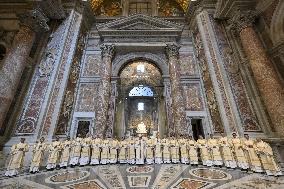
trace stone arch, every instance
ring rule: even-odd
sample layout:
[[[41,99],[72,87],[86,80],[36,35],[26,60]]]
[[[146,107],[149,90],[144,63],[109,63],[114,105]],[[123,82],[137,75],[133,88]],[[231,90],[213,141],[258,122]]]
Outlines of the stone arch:
[[[274,45],[277,45],[284,41],[284,10],[284,1],[279,1],[279,2],[275,10],[271,21],[270,32],[271,38]]]
[[[112,73],[113,76],[118,76],[121,69],[127,64],[132,61],[138,60],[140,59],[148,61],[152,63],[158,67],[161,71],[163,76],[164,75],[169,75],[169,71],[167,63],[166,58],[152,53],[138,52],[134,52],[136,53],[126,53],[128,54],[118,56],[113,60]]]

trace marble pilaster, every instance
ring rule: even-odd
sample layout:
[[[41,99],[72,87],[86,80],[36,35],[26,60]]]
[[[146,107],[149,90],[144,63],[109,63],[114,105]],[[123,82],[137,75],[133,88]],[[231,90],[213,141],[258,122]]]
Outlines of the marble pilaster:
[[[207,10],[202,10],[196,17],[197,24],[201,39],[205,52],[206,62],[208,66],[208,70],[213,86],[214,91],[210,91],[215,93],[216,98],[222,122],[225,128],[226,133],[238,132],[239,134],[243,134],[243,129],[241,126],[241,122],[238,110],[235,102],[233,96],[232,90],[227,77],[224,66],[224,61],[221,55],[220,50],[218,46],[217,39],[214,33],[213,26],[210,20],[209,14]]]
[[[188,129],[187,130],[186,119],[186,115],[184,104],[184,99],[183,99],[181,83],[180,79],[180,75],[179,54],[179,49],[180,47],[174,44],[168,44],[166,47],[166,52],[168,57],[169,69],[171,85],[172,105],[174,120],[175,133],[178,134],[182,134],[187,133]]]
[[[20,15],[19,14],[20,24],[20,28],[14,39],[12,45],[3,62],[3,66],[0,73],[0,105],[1,103],[0,110],[0,126],[1,130],[5,128],[1,126],[10,107],[10,105],[13,99],[21,77],[23,71],[26,65],[25,64],[30,53],[34,40],[35,40],[36,32],[50,30],[46,23],[48,20],[40,10],[32,10]]]
[[[276,71],[274,70],[273,65],[266,52],[264,48],[253,27],[253,23],[255,19],[255,13],[251,11],[237,11],[234,15],[230,20],[231,24],[231,28],[238,32],[243,47],[246,55],[249,61],[251,69],[259,90],[261,94],[262,98],[272,122],[273,128],[276,132],[283,136],[284,134],[284,92],[283,87],[279,78]]]
[[[100,96],[98,104],[99,110],[96,116],[96,127],[95,131],[96,135],[103,136],[107,126],[108,114],[108,110],[110,94],[111,84],[112,61],[112,58],[114,54],[114,46],[112,45],[102,45],[101,47],[102,63],[100,67],[100,72],[101,78],[99,95]]]

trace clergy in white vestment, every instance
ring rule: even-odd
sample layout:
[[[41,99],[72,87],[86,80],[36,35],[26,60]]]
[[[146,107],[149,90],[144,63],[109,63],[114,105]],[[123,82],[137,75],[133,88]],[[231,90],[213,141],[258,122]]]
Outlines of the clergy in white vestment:
[[[127,138],[127,145],[128,143],[127,150],[127,163],[131,164],[135,164],[136,157],[135,150],[135,138],[134,140],[133,136],[129,136],[131,137]]]
[[[70,140],[70,139],[69,135],[65,141],[61,143],[62,145],[62,153],[60,159],[60,168],[64,167],[65,169],[68,165],[68,164],[70,157],[71,142],[72,143]]]
[[[154,147],[155,149],[154,148],[155,163],[157,164],[161,164],[163,163],[162,154],[162,142],[160,138],[159,133],[157,133]]]
[[[92,138],[89,134],[89,136],[83,139],[81,145],[82,145],[81,154],[79,161],[80,166],[84,166],[88,164],[89,164],[90,160],[91,152],[91,146],[90,148],[91,144]]]
[[[72,166],[74,166],[78,164],[79,162],[79,160],[81,152],[81,146],[82,138],[80,136],[80,135],[74,139],[71,144],[70,159],[69,165],[70,164]]]
[[[45,140],[44,137],[42,137],[39,142],[36,143],[33,147],[33,155],[30,167],[30,172],[33,173],[39,172],[39,168],[41,165],[43,160],[45,149],[46,151],[47,145],[44,141]]]
[[[104,165],[108,163],[109,161],[108,162],[109,151],[110,143],[109,145],[110,141],[108,139],[104,139],[102,142],[101,147],[101,159],[100,163]]]
[[[137,165],[141,165],[144,164],[145,154],[145,142],[141,136],[139,138],[137,137],[135,138],[135,142],[136,158],[136,163]]]
[[[91,163],[89,164],[93,165],[97,165],[100,164],[101,148],[101,144],[102,140],[99,138],[98,137],[94,138],[91,142],[91,149],[92,153],[91,158]]]

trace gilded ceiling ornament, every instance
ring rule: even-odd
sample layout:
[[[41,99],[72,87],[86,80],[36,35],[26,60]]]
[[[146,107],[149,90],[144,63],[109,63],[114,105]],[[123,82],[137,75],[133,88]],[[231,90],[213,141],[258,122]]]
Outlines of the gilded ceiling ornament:
[[[95,11],[101,6],[101,5],[105,0],[90,0],[91,6],[94,12]],[[186,12],[189,6],[190,1],[186,0],[176,0],[176,1],[182,8],[184,12]]]

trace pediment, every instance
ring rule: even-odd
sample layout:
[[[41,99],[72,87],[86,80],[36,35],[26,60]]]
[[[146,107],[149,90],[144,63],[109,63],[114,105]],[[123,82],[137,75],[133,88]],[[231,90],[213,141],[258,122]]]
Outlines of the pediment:
[[[97,25],[97,29],[100,31],[122,31],[120,30],[127,31],[139,31],[139,30],[143,31],[147,30],[152,31],[176,31],[174,32],[180,31],[183,29],[183,25],[182,25],[165,20],[161,18],[154,17],[140,14],[136,14],[125,18],[116,19],[116,20],[106,23]]]

